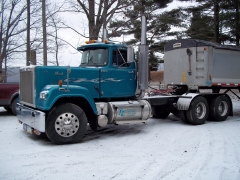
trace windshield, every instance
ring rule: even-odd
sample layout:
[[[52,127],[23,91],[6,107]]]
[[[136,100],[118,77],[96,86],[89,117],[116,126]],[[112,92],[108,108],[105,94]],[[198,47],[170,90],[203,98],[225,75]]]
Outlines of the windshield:
[[[107,65],[108,59],[108,49],[104,48],[100,49],[92,48],[91,49],[87,49],[83,51],[82,56],[81,62],[80,66],[103,66]]]

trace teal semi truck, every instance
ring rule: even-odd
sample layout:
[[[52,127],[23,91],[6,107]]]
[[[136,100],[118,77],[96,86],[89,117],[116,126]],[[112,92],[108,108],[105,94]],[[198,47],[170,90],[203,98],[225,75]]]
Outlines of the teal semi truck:
[[[144,16],[142,18],[142,27],[141,44],[139,47],[139,61],[137,67],[133,48],[124,44],[116,44],[108,41],[100,42],[92,40],[77,49],[82,53],[80,67],[39,66],[28,66],[20,69],[20,98],[17,107],[17,116],[19,121],[23,126],[24,130],[30,133],[40,134],[45,133],[52,142],[57,144],[74,143],[79,142],[83,137],[89,124],[92,130],[97,131],[98,127],[102,127],[112,123],[116,124],[129,123],[145,123],[152,115],[157,118],[166,118],[171,112],[180,116],[183,122],[196,125],[204,124],[209,117],[212,120],[221,121],[226,120],[229,115],[232,115],[232,101],[226,93],[220,93],[220,89],[224,89],[229,92],[232,89],[240,90],[239,68],[240,66],[240,49],[223,46],[208,42],[192,40],[177,40],[169,42],[165,47],[164,82],[160,85],[163,90],[155,90],[146,97],[146,91],[149,87],[148,80],[148,47],[146,44],[146,20]],[[202,89],[211,90],[211,93],[201,92]],[[232,63],[225,63],[226,60]],[[227,75],[223,72],[227,70]]]

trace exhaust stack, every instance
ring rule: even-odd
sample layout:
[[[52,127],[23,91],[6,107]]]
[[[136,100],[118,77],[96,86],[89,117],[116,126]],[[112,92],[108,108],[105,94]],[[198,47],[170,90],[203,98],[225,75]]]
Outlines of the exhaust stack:
[[[139,47],[139,56],[138,73],[138,89],[142,91],[145,91],[148,87],[148,68],[149,64],[148,57],[148,47],[146,43],[146,17],[144,16],[142,16],[142,22],[141,39],[141,45]]]
[[[104,27],[103,32],[103,41],[108,40],[108,33],[106,29]]]

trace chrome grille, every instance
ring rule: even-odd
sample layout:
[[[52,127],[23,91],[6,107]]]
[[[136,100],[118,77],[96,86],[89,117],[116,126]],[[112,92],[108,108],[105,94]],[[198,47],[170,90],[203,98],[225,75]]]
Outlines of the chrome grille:
[[[35,107],[35,101],[34,96],[35,98],[34,91],[34,84],[35,86],[34,79],[34,68],[24,68],[20,70],[20,102],[28,105],[31,106]]]

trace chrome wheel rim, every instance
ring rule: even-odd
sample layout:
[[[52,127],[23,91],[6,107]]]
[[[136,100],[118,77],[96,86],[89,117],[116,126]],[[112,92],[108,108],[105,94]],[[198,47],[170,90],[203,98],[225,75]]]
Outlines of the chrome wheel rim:
[[[218,109],[219,115],[224,116],[227,114],[228,110],[228,106],[226,102],[225,101],[221,101],[218,107]]]
[[[58,134],[63,137],[70,137],[72,136],[78,131],[79,127],[79,120],[74,114],[70,113],[62,113],[64,114],[59,115],[55,122],[55,129]]]
[[[206,105],[202,102],[201,102],[197,104],[195,114],[198,119],[201,119],[205,117],[206,113]]]

